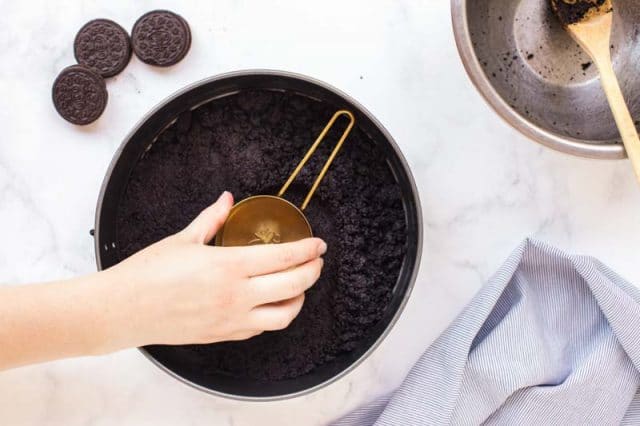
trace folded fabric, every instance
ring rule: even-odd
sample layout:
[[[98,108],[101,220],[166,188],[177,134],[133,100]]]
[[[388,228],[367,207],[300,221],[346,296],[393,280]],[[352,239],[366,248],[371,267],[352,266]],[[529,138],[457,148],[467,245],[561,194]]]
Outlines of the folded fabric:
[[[396,391],[356,410],[335,423],[339,425],[547,425],[640,425],[640,291],[593,258],[569,255],[538,241],[527,240],[519,247],[453,323],[425,352]]]

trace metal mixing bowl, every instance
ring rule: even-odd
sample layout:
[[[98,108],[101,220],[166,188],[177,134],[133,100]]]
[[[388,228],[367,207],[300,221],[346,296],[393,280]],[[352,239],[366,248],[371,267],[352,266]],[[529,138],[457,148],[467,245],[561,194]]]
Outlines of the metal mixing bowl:
[[[456,42],[464,65],[475,86],[498,114],[523,134],[544,145],[570,154],[599,159],[617,159],[627,157],[599,80],[596,67],[582,50],[563,29],[551,10],[548,0],[451,0],[452,18]],[[640,45],[638,28],[640,24],[640,4],[635,0],[615,0],[614,30],[612,37],[612,55],[615,70],[633,116],[640,119]]]

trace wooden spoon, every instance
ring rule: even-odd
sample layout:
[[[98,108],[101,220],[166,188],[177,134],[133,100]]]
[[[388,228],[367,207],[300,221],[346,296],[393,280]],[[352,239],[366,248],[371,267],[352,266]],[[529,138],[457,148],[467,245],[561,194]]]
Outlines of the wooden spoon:
[[[610,48],[613,19],[613,11],[612,0],[551,0],[552,7],[565,28],[576,41],[589,55],[599,70],[602,86],[606,95],[628,156],[631,161],[638,179],[640,182],[640,140],[632,117],[627,106],[612,65]]]

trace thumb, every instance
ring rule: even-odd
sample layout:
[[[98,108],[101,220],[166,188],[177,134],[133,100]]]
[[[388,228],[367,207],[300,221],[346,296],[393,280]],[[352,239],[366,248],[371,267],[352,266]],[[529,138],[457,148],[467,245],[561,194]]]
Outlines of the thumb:
[[[187,236],[190,241],[202,244],[208,243],[222,226],[226,220],[233,204],[233,195],[225,190],[220,196],[216,202],[201,212],[183,231]]]

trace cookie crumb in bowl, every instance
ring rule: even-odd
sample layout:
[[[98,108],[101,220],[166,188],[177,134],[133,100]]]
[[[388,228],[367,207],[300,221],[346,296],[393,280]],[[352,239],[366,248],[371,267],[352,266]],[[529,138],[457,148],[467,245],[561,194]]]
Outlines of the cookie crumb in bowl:
[[[549,0],[451,0],[454,31],[458,48],[466,70],[482,95],[498,114],[526,136],[544,145],[567,153],[593,158],[621,159],[626,156],[607,101],[599,81],[596,66],[582,66],[592,60],[566,31],[555,14]],[[636,34],[640,19],[640,3],[634,0],[617,0],[615,4],[612,40],[612,54],[614,65],[633,115],[640,119],[640,40]],[[514,55],[518,57],[511,66],[504,67]]]
[[[563,25],[569,25],[588,19],[594,14],[598,14],[604,12],[610,12],[612,8],[609,0],[550,0],[552,6],[556,14]],[[603,12],[603,7],[606,9]]]

